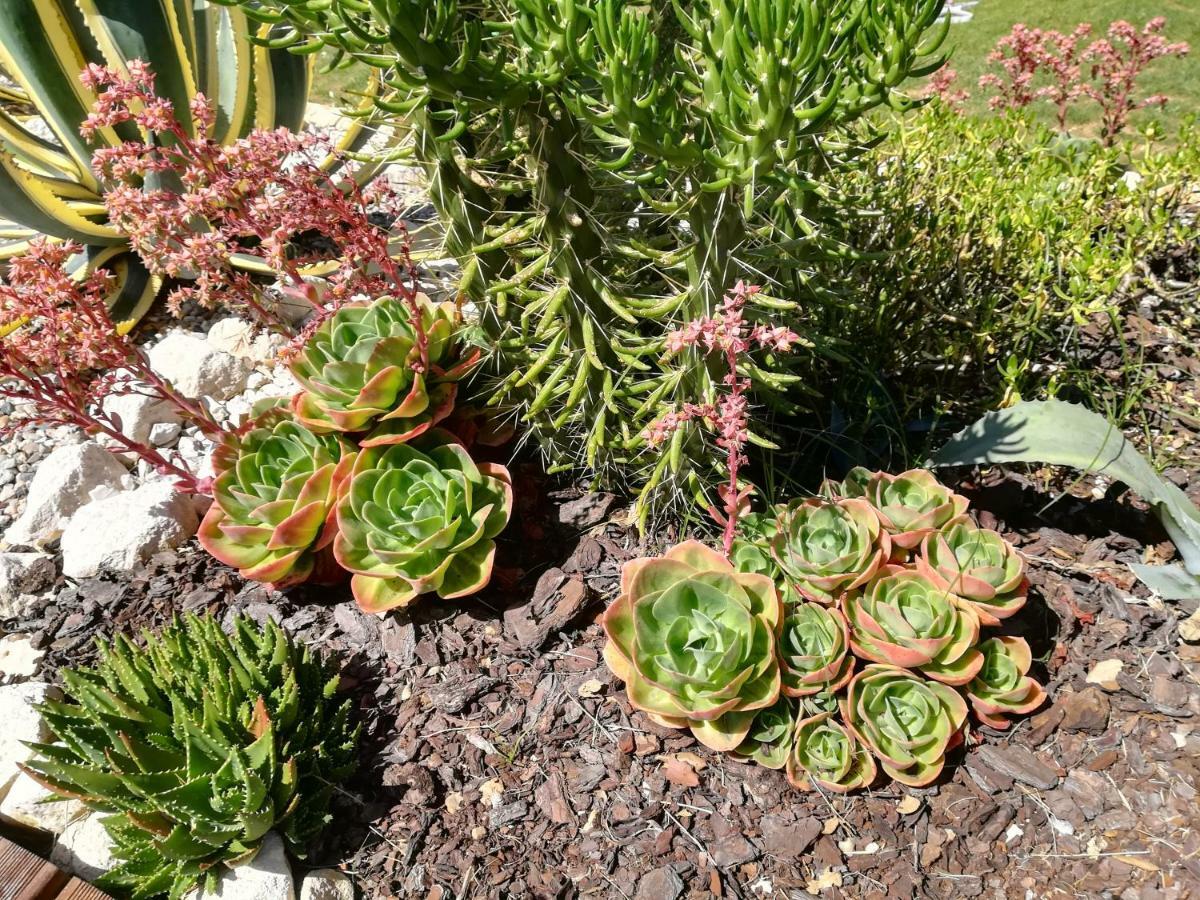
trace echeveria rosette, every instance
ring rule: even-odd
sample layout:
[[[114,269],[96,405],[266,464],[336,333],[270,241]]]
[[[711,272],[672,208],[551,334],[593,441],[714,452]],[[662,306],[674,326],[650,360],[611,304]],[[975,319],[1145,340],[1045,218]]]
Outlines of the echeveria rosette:
[[[734,541],[730,558],[737,571],[767,575],[773,579],[785,606],[804,600],[786,578],[771,552],[771,542],[777,530],[774,518],[770,514],[750,513],[739,518],[739,532]]]
[[[499,464],[476,464],[452,434],[436,428],[407,443],[362,448],[337,505],[338,534],[332,549],[339,564],[353,573],[352,588],[356,601],[365,612],[380,612],[409,604],[423,593],[432,592],[447,600],[479,592],[490,580],[496,547],[494,539],[508,523],[512,506],[511,478],[507,469]]]
[[[871,785],[877,776],[877,767],[869,752],[858,742],[854,734],[827,711],[797,722],[786,766],[787,780],[795,787],[802,790],[813,790],[814,783],[821,788],[838,793],[844,793]]]
[[[888,665],[870,664],[851,679],[841,700],[842,718],[856,736],[879,760],[885,772],[901,783],[919,787],[933,782],[942,771],[946,752],[960,741],[968,710],[966,702],[954,688],[939,682],[927,680],[903,668]]]
[[[607,639],[603,657],[616,676],[625,682],[630,703],[664,726],[690,729],[698,740],[714,750],[732,751],[745,740],[757,712],[774,704],[780,695],[780,669],[776,653],[776,636],[782,615],[782,604],[771,577],[737,571],[725,557],[696,541],[687,541],[669,550],[664,556],[631,560],[622,568],[621,593],[603,616]]]
[[[983,625],[994,626],[1018,611],[1025,604],[1028,587],[1024,563],[1014,548],[995,531],[979,528],[965,515],[951,521],[942,530],[926,536],[916,563],[918,570],[938,586],[951,591],[972,604]]]
[[[346,304],[320,324],[288,366],[303,389],[292,399],[292,410],[297,419],[317,431],[358,432],[373,429],[360,446],[384,445],[410,440],[444,419],[453,408],[457,382],[473,364],[478,354],[459,360],[454,339],[456,312],[452,303],[433,304],[423,295],[417,296],[427,340],[429,371],[421,374],[413,370],[421,358],[409,308],[402,299],[386,296],[371,302]]]
[[[855,655],[872,662],[919,669],[930,677],[948,684],[959,686],[966,684],[976,675],[983,663],[983,655],[974,647],[979,638],[980,622],[972,607],[914,570],[891,565],[883,567],[879,575],[861,589],[843,596],[842,606],[849,628],[849,643]]]
[[[854,589],[869,580],[891,555],[890,540],[869,504],[861,499],[828,500],[818,497],[794,502],[779,510],[777,531],[772,541],[772,554],[785,575],[801,594],[814,601],[832,605],[846,591]]]
[[[854,662],[851,655],[846,619],[839,610],[811,602],[803,602],[787,609],[780,631],[779,650],[783,693],[791,697],[802,697],[823,692],[832,692],[841,689],[852,675]]]
[[[773,705],[762,710],[757,713],[745,738],[734,751],[736,758],[751,760],[767,768],[776,769],[784,768],[791,750],[795,723],[794,701],[782,695]]]
[[[969,502],[940,483],[927,469],[914,469],[895,475],[884,472],[871,473],[864,469],[855,469],[844,483],[845,496],[860,496],[871,505],[891,539],[894,550],[910,551],[917,548],[925,537],[942,527],[951,520],[965,513]]]
[[[1020,637],[1000,636],[987,639],[978,646],[984,661],[979,673],[966,687],[966,693],[977,716],[982,723],[1001,730],[1005,729],[1011,724],[1007,716],[1031,713],[1045,702],[1046,694],[1042,686],[1027,674],[1032,660],[1030,649],[1026,641]]]
[[[286,410],[274,409],[261,414],[243,434],[229,433],[213,452],[212,463],[216,475],[213,484],[213,501],[198,530],[199,541],[213,557],[238,569],[244,578],[283,586],[302,582],[314,574],[323,552],[333,540],[336,530],[334,516],[338,494],[349,474],[356,455],[353,447],[338,434],[316,434],[293,419]]]

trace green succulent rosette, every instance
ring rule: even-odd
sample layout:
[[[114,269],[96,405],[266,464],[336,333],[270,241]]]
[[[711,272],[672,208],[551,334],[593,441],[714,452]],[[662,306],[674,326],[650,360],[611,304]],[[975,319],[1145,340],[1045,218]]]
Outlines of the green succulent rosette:
[[[978,614],[981,624],[994,626],[1018,611],[1026,601],[1028,587],[1024,563],[1014,548],[995,531],[976,527],[966,515],[951,520],[942,530],[926,536],[916,563],[918,570],[938,586],[946,589],[970,602]]]
[[[758,711],[774,705],[780,694],[780,669],[776,653],[776,635],[783,607],[771,578],[764,575],[738,572],[726,558],[696,541],[688,541],[669,550],[663,557],[633,559],[622,568],[621,594],[602,616],[607,638],[603,656],[613,673],[625,682],[630,703],[664,726],[690,729],[703,744],[719,751],[732,751],[745,740]]]
[[[777,531],[771,543],[773,557],[794,587],[807,598],[827,605],[835,603],[842,593],[862,585],[891,557],[890,539],[869,504],[861,499],[832,500],[812,498],[801,501],[794,501],[779,511]]]
[[[905,669],[896,666],[872,664],[867,666],[851,679],[840,702],[843,719],[860,742],[870,749],[880,762],[885,772],[899,782],[912,786],[924,786],[934,781],[942,771],[946,752],[960,741],[968,710],[965,700],[953,687],[924,679]]]
[[[1006,729],[1011,723],[1007,716],[1031,713],[1047,700],[1043,687],[1027,674],[1032,661],[1031,649],[1023,638],[1008,636],[992,637],[980,644],[979,649],[983,657],[983,664],[975,678],[966,686],[966,693],[976,715],[982,723],[1001,730]]]
[[[779,648],[783,694],[792,697],[801,697],[840,690],[852,676],[854,661],[850,653],[850,644],[846,620],[840,610],[811,602],[803,602],[787,609],[780,631]]]
[[[423,295],[416,296],[427,341],[428,372],[416,372],[421,356],[409,306],[401,299],[385,295],[372,302],[346,304],[320,324],[288,366],[303,389],[292,399],[291,409],[298,420],[317,432],[372,432],[359,443],[362,447],[404,442],[431,428],[451,412],[456,394],[456,383],[476,361],[478,353],[459,360],[454,338],[457,313],[452,303],[433,304]]]
[[[504,465],[475,463],[453,435],[436,428],[407,443],[367,447],[360,451],[337,505],[338,533],[332,549],[339,564],[352,573],[353,596],[364,611],[375,613],[407,605],[430,591],[445,599],[461,598],[481,590],[490,579],[496,547],[494,539],[508,523],[512,507],[511,477]]]
[[[795,723],[794,701],[782,695],[777,702],[757,713],[744,740],[733,752],[737,758],[755,762],[765,767],[778,770],[784,768],[791,750]]]
[[[739,518],[739,532],[734,541],[731,551],[730,560],[738,571],[765,575],[772,578],[785,605],[801,602],[803,598],[790,584],[772,555],[771,542],[777,530],[773,516],[759,513],[750,513]]]
[[[869,752],[858,742],[853,733],[834,718],[832,712],[824,712],[797,722],[786,764],[786,773],[789,783],[801,790],[812,790],[814,785],[833,792],[842,793],[871,785],[877,777],[877,767]]]
[[[332,543],[336,529],[334,511],[339,490],[347,478],[355,458],[354,447],[337,434],[317,434],[294,420],[286,410],[272,409],[257,417],[246,432],[228,434],[213,452],[213,501],[198,530],[199,543],[215,558],[238,569],[243,577],[281,587],[305,581],[324,568],[323,551]]]
[[[865,660],[908,668],[917,668],[930,677],[951,685],[964,685],[976,675],[983,663],[983,656],[975,646],[979,638],[980,622],[972,606],[913,570],[890,565],[860,590],[843,596],[842,606],[849,629],[849,641],[854,654]]]
[[[860,497],[869,503],[890,536],[894,550],[909,551],[917,548],[926,537],[966,511],[969,502],[940,483],[927,469],[914,469],[895,475],[858,468],[852,471],[842,485],[842,495],[846,497]]]

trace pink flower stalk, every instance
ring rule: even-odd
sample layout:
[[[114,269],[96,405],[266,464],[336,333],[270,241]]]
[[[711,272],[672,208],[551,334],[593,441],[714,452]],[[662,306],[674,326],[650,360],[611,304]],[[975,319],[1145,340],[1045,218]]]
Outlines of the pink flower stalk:
[[[715,403],[685,403],[679,410],[668,413],[651,424],[644,434],[652,446],[660,445],[688,421],[702,420],[717,433],[716,445],[726,451],[729,481],[718,490],[724,509],[710,508],[710,512],[719,524],[724,525],[723,547],[727,558],[732,550],[738,517],[747,509],[752,488],[739,486],[738,474],[741,466],[747,462],[744,449],[749,433],[748,378],[737,371],[738,358],[758,348],[788,353],[800,339],[796,333],[784,327],[759,324],[751,326],[744,319],[744,303],[761,289],[740,281],[723,300],[718,315],[693,321],[666,335],[666,349],[673,354],[689,347],[698,347],[706,353],[720,352],[728,370],[722,381],[730,389]]]
[[[1140,31],[1126,20],[1116,21],[1109,26],[1107,38],[1096,41],[1084,51],[1082,58],[1091,63],[1091,84],[1087,86],[1086,93],[1100,104],[1102,111],[1102,141],[1109,147],[1126,126],[1130,114],[1136,110],[1153,106],[1164,107],[1169,99],[1164,95],[1155,95],[1141,99],[1136,99],[1136,82],[1146,67],[1156,59],[1166,56],[1182,57],[1191,51],[1187,42],[1168,43],[1161,34],[1166,24],[1165,17],[1152,18]]]
[[[197,424],[211,438],[224,433],[202,405],[183,396],[152,370],[142,350],[115,329],[104,302],[110,277],[99,271],[78,282],[67,271],[68,260],[82,249],[76,245],[36,239],[26,253],[11,260],[7,277],[0,281],[0,373],[0,396],[33,407],[33,418],[44,423],[75,425],[92,435],[105,434],[122,449],[136,453],[160,473],[174,477],[177,487],[197,494],[204,489],[175,453],[169,458],[150,445],[133,440],[122,433],[120,420],[103,409],[102,400],[109,395],[138,393],[171,403],[185,418]],[[17,427],[12,421],[0,434]]]
[[[143,61],[129,62],[128,75],[90,64],[80,79],[98,98],[81,131],[87,136],[99,127],[134,121],[151,139],[98,150],[94,161],[106,184],[106,204],[111,221],[125,233],[151,272],[190,282],[174,290],[168,301],[176,312],[186,299],[207,307],[240,305],[269,327],[286,332],[290,330],[267,299],[257,279],[234,265],[234,256],[249,257],[265,265],[285,283],[285,292],[310,304],[318,312],[310,328],[354,296],[400,295],[409,305],[418,334],[419,368],[427,366],[427,344],[416,303],[417,283],[403,240],[403,263],[392,258],[388,232],[370,222],[367,209],[370,202],[396,213],[399,199],[385,187],[362,191],[352,178],[336,185],[316,160],[330,151],[328,141],[313,135],[261,130],[226,146],[206,138],[214,121],[213,107],[201,93],[191,99],[188,123],[179,122],[170,103],[154,94],[155,77]],[[320,288],[305,277],[304,271],[318,265],[325,269]]]
[[[997,92],[989,101],[990,108],[1008,110],[1025,108],[1034,101],[1036,94],[1033,84],[1034,78],[1044,62],[1045,54],[1043,45],[1044,35],[1040,29],[1032,29],[1019,22],[1013,28],[1011,33],[1001,38],[987,58],[988,63],[999,64],[1004,71],[1007,80],[994,73],[987,73],[979,78],[979,87],[993,87]]]
[[[1081,80],[1080,41],[1091,33],[1091,24],[1083,23],[1067,36],[1055,30],[1043,33],[1041,67],[1049,76],[1052,83],[1037,90],[1036,97],[1050,100],[1055,105],[1057,122],[1060,131],[1067,131],[1067,117],[1070,105],[1078,97],[1086,95],[1087,89]]]
[[[971,96],[970,92],[955,86],[959,75],[955,69],[948,67],[943,67],[932,76],[924,92],[925,97],[937,97],[951,109],[960,112],[963,105]]]

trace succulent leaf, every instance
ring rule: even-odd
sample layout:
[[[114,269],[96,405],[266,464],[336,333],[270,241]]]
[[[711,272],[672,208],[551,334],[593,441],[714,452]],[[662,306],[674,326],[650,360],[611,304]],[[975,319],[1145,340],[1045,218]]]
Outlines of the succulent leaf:
[[[856,739],[853,733],[833,717],[833,712],[823,712],[796,723],[791,749],[786,762],[787,777],[790,784],[802,790],[812,790],[814,782],[819,787],[838,793],[843,793],[862,787],[868,787],[877,777],[876,764],[870,753]]]
[[[734,751],[735,755],[772,769],[783,769],[791,751],[793,734],[795,727],[795,703],[782,694],[775,704],[756,713],[746,736]]]
[[[983,658],[983,664],[976,676],[966,687],[966,694],[977,716],[984,724],[1003,730],[1011,724],[1007,716],[1032,712],[1047,700],[1043,687],[1027,674],[1032,661],[1032,656],[1027,642],[1022,638],[1010,636],[992,637],[978,645]]]
[[[918,570],[936,585],[954,593],[972,604],[982,625],[999,625],[1001,620],[1014,614],[1025,604],[1028,587],[1023,561],[1015,549],[996,532],[975,526],[967,516],[963,515],[952,520],[940,531],[928,535],[922,544],[920,554],[916,562]]]
[[[869,503],[890,536],[894,551],[906,553],[919,547],[925,537],[944,526],[951,520],[965,513],[969,502],[940,483],[929,470],[913,469],[896,475],[857,468],[850,472],[839,488],[842,497],[860,497]]]
[[[782,676],[783,693],[793,698],[840,690],[852,676],[854,661],[850,653],[850,644],[846,620],[839,610],[810,602],[802,602],[788,609],[782,624],[779,642]]]
[[[842,593],[864,584],[891,556],[891,541],[869,504],[861,499],[832,500],[813,498],[793,502],[778,511],[778,530],[772,541],[772,552],[775,560],[799,592],[811,600],[829,605],[834,603]]]

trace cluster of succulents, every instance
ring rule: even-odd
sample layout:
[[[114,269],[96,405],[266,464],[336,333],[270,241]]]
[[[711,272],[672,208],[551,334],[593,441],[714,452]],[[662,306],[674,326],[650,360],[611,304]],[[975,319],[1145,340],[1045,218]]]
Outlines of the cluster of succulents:
[[[895,475],[856,469],[841,483],[826,482],[820,497],[787,503],[748,520],[729,558],[692,540],[656,557],[626,563],[619,596],[604,615],[606,663],[625,684],[630,703],[661,725],[689,728],[701,743],[785,772],[792,785],[843,792],[872,784],[880,768],[899,783],[922,787],[940,776],[947,753],[962,741],[971,709],[982,724],[1003,730],[1013,715],[1031,712],[1046,700],[1042,687],[1028,675],[1032,656],[1025,640],[1007,635],[983,636],[983,629],[997,626],[1025,603],[1027,587],[1021,556],[998,533],[978,527],[967,515],[967,502],[922,469]]]
[[[337,698],[338,678],[333,668],[271,622],[261,629],[247,618],[235,619],[227,635],[213,618],[190,617],[167,626],[159,635],[146,634],[141,647],[122,636],[100,645],[97,667],[61,671],[66,700],[45,702],[40,711],[57,742],[31,745],[35,755],[22,769],[60,797],[73,798],[106,815],[101,820],[113,842],[116,862],[100,883],[119,896],[181,898],[199,883],[212,890],[224,868],[254,857],[266,833],[274,829],[294,854],[304,857],[309,843],[330,819],[329,803],[336,786],[352,772],[357,761],[359,729],[350,723],[350,703]]]
[[[239,432],[227,435],[214,454],[213,503],[200,527],[199,540],[213,556],[239,569],[243,576],[282,587],[308,580],[333,581],[350,571],[354,597],[364,610],[377,613],[408,604],[430,591],[445,599],[462,597],[480,590],[490,579],[497,535],[506,527],[512,508],[511,477],[501,464],[476,464],[457,435],[437,426],[454,408],[457,380],[473,366],[478,353],[462,353],[456,341],[457,314],[452,304],[435,305],[419,294],[408,300],[385,296],[371,302],[345,304],[317,327],[288,365],[303,389],[288,401],[270,405]]]

